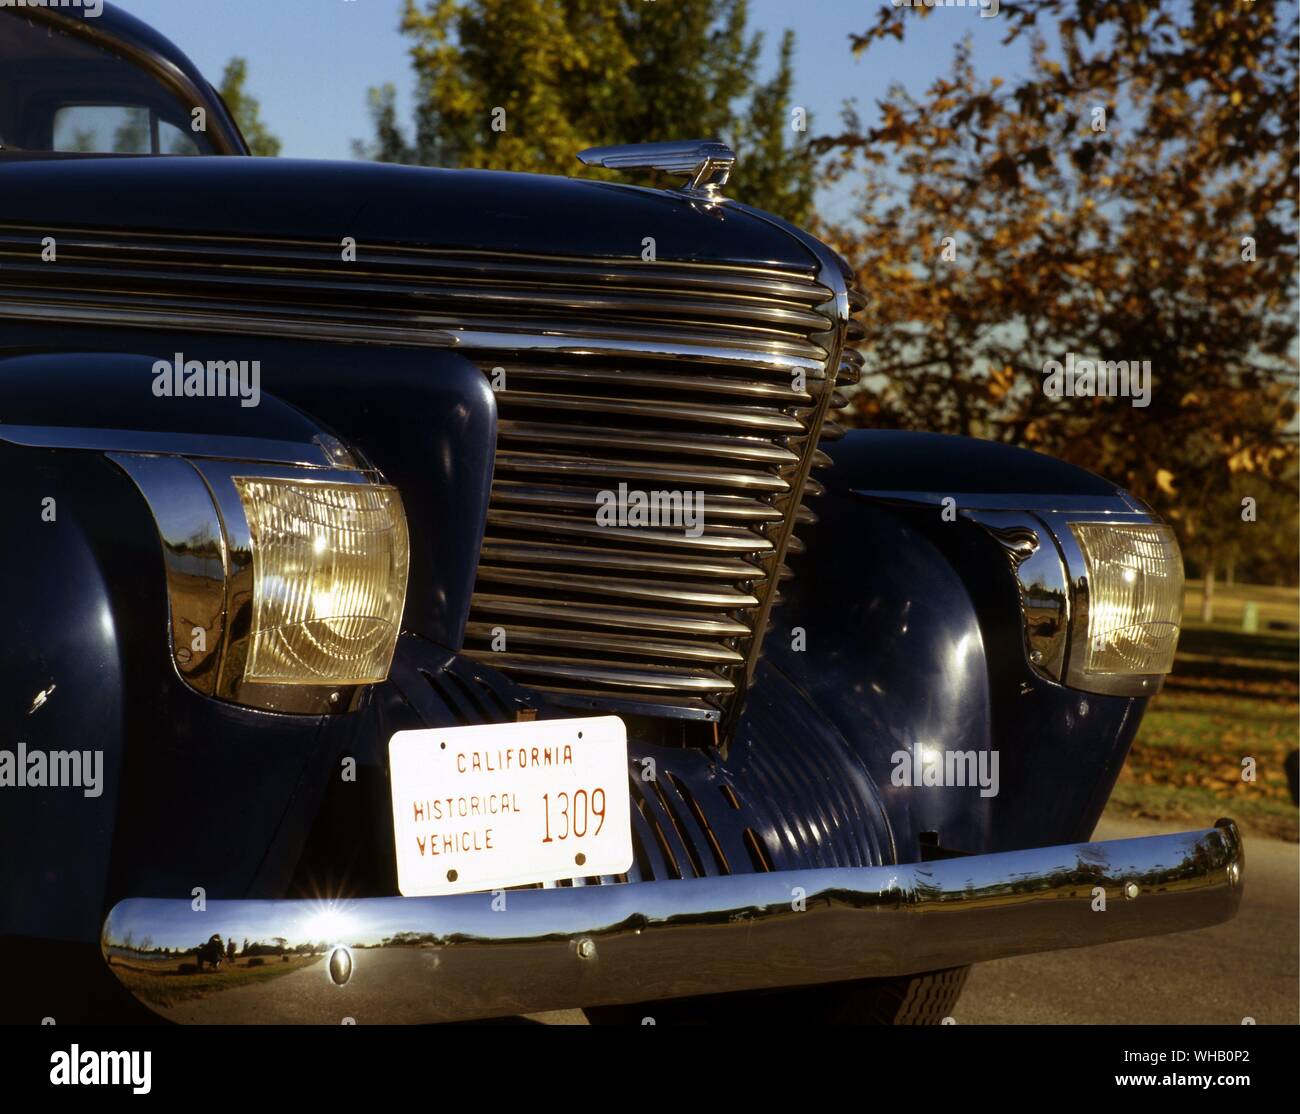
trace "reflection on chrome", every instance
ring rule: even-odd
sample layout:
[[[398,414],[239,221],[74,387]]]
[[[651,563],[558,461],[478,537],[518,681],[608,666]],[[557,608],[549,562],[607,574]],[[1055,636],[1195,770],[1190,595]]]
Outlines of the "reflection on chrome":
[[[382,898],[351,901],[209,901],[205,912],[194,912],[188,900],[124,900],[111,911],[103,929],[102,952],[114,973],[141,1001],[169,1019],[184,1022],[339,1023],[345,1015],[361,1023],[444,1021],[717,992],[906,974],[1004,957],[1203,927],[1231,918],[1241,900],[1244,853],[1235,824],[1223,819],[1214,828],[1164,836],[1034,849],[893,866],[809,870],[577,888],[534,889],[430,898]],[[1105,892],[1106,909],[1097,909],[1096,888]]]

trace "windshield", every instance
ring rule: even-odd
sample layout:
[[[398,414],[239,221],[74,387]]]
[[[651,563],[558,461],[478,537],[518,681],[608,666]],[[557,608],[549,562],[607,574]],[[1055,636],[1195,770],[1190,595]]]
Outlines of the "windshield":
[[[0,148],[10,151],[140,155],[195,155],[215,153],[206,133],[192,129],[191,107],[176,100],[168,89],[137,66],[100,47],[53,24],[0,7]]]

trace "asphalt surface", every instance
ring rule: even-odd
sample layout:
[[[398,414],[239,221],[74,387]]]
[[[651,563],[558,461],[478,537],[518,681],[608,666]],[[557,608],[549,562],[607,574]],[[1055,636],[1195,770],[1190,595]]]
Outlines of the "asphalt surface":
[[[1239,914],[1232,921],[1202,930],[991,962],[974,967],[953,1015],[958,1024],[1241,1024],[1248,1016],[1260,1024],[1296,1024],[1300,1019],[1300,848],[1295,844],[1250,836],[1245,832],[1246,885]],[[1104,820],[1097,826],[1096,839],[1130,838],[1180,830],[1179,825],[1133,820]]]
[[[1245,835],[1246,885],[1239,915],[1226,924],[1196,931],[996,961],[975,966],[952,1015],[958,1024],[1241,1024],[1247,1016],[1260,1024],[1298,1024],[1300,1015],[1300,849],[1295,844]],[[1192,826],[1133,820],[1102,820],[1094,836],[1099,840],[1139,837],[1183,830]],[[584,1014],[575,1010],[532,1015],[528,1020],[549,1024],[585,1024]]]

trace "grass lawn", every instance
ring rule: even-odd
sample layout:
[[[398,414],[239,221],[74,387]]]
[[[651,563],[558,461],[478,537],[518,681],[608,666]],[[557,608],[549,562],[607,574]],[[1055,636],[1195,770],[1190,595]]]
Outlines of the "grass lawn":
[[[1241,600],[1251,598],[1261,603],[1261,619],[1296,615],[1297,590],[1240,586],[1229,590],[1236,598],[1236,608],[1216,605],[1215,625],[1200,625],[1192,592],[1173,674],[1149,708],[1108,807],[1111,812],[1208,825],[1220,816],[1232,816],[1246,831],[1296,841],[1300,834],[1299,815],[1289,793],[1284,762],[1300,741],[1300,680],[1296,671],[1300,648],[1296,633],[1262,629],[1257,635],[1240,631]],[[1242,778],[1245,758],[1255,759],[1254,782]]]

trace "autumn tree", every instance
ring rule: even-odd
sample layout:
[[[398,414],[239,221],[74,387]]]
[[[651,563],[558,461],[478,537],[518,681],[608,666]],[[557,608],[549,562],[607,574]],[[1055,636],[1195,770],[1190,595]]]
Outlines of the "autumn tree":
[[[246,91],[248,69],[246,59],[234,56],[226,65],[219,87],[220,96],[236,122],[254,156],[273,157],[280,155],[282,142],[262,122],[259,101]]]
[[[1243,475],[1293,501],[1296,319],[1296,18],[1294,6],[1273,0],[1236,3],[1096,0],[1026,0],[1001,6],[1009,40],[1030,36],[1032,61],[1027,78],[1011,83],[978,72],[967,47],[959,49],[951,71],[919,97],[895,86],[869,126],[851,109],[841,133],[819,139],[839,174],[861,175],[860,219],[830,233],[854,265],[871,300],[865,386],[856,397],[857,419],[865,424],[925,428],[995,438],[1053,452],[1124,483],[1176,523],[1185,545],[1206,562],[1242,524],[1230,498]],[[1150,398],[1053,397],[1044,389],[1048,364],[1068,357],[1150,364]],[[853,48],[872,52],[929,11],[885,6]]]
[[[423,5],[407,0],[401,21],[416,78],[414,118],[409,128],[400,120],[392,85],[369,90],[374,139],[353,144],[357,156],[391,162],[574,175],[580,168],[574,155],[586,146],[717,136],[734,144],[741,159],[728,194],[796,220],[807,219],[813,200],[815,169],[807,149],[807,121],[792,103],[794,42],[791,33],[784,37],[776,74],[765,84],[754,79],[763,37],[748,30],[748,0],[681,0],[652,5],[639,0],[429,0]]]

